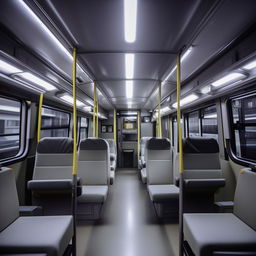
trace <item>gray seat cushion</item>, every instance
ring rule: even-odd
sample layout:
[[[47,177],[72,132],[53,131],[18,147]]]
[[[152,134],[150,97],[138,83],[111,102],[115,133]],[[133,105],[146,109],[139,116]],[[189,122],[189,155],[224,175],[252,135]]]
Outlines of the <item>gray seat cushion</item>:
[[[142,169],[141,170],[141,178],[143,183],[146,184],[147,182],[147,176],[146,169],[144,168]]]
[[[225,250],[232,251],[238,250],[236,251],[256,250],[256,232],[237,217],[233,214],[229,213],[219,213],[217,214],[184,214],[184,238],[189,244],[195,255],[208,255],[215,251],[221,251]]]
[[[177,186],[173,185],[148,185],[148,189],[151,200],[156,203],[166,202],[174,200],[178,200],[179,196],[179,189]]]
[[[77,202],[80,203],[102,203],[106,201],[108,190],[108,186],[103,185],[95,186],[92,185],[88,186],[82,186],[82,194],[77,198]]]
[[[64,252],[68,245],[73,235],[73,220],[72,216],[43,216],[41,217],[35,216],[31,217],[20,217],[0,233],[0,249],[1,253],[45,253],[49,256],[61,256]]]

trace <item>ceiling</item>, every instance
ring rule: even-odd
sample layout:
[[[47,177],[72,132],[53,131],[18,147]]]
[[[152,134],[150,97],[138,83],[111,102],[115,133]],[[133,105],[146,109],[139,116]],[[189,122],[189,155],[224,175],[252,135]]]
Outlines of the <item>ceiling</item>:
[[[27,4],[56,35],[67,49],[76,46],[79,54],[78,58],[79,62],[88,73],[92,80],[96,82],[102,93],[99,104],[108,111],[114,107],[118,109],[127,109],[129,104],[134,109],[153,109],[157,103],[157,95],[156,90],[161,82],[166,78],[174,66],[177,53],[184,48],[193,47],[190,55],[182,64],[182,81],[186,80],[253,24],[256,20],[256,5],[254,0],[214,0],[210,1],[198,0],[138,0],[136,40],[134,43],[127,43],[124,39],[124,11],[123,0],[78,0],[74,1],[52,0],[25,0]],[[34,21],[27,13],[22,4],[22,0],[8,0],[1,3],[0,16],[0,23],[18,38],[17,39],[51,65],[56,71],[67,79],[71,80],[71,70],[72,60],[57,48],[49,37],[45,36]],[[126,99],[125,82],[125,53],[135,53],[134,70],[134,91],[132,99]],[[81,71],[78,75],[82,81],[80,87],[88,96],[93,97],[93,89],[90,79]],[[175,87],[175,71],[169,78],[167,83],[162,83],[162,98],[166,97]]]

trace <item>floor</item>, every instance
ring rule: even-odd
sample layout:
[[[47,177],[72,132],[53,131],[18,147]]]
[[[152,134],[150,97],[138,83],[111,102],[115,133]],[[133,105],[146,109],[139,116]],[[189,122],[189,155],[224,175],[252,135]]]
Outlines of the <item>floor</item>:
[[[137,170],[120,170],[116,172],[116,179],[114,185],[110,187],[110,192],[107,200],[104,206],[101,220],[94,224],[79,224],[77,230],[77,252],[78,256],[112,256],[116,255],[125,256],[173,256],[178,255],[178,224],[161,224],[155,215],[154,209],[147,192],[146,187],[139,179]]]

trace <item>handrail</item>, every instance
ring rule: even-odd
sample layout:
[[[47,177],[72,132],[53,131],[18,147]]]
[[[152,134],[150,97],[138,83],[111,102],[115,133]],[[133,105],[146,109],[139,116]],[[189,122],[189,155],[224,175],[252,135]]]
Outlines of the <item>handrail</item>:
[[[41,131],[42,115],[42,111],[43,99],[44,95],[42,92],[40,95],[38,110],[38,124],[37,137],[37,141],[39,142],[41,138]]]
[[[178,137],[179,157],[179,167],[180,179],[179,186],[180,190],[179,197],[179,256],[183,256],[183,174],[184,170],[183,165],[183,150],[182,137],[181,116],[180,100],[181,80],[180,54],[181,56],[180,52],[177,57],[177,68],[176,72],[177,88],[177,125],[178,133],[177,131]]]
[[[76,95],[76,70],[77,52],[76,48],[74,48],[73,53],[73,64],[72,71],[73,99],[73,163],[72,174],[73,178],[72,195],[72,204],[73,224],[74,234],[72,240],[72,256],[76,256],[76,216],[77,196],[77,116]]]
[[[116,109],[114,109],[113,113],[114,111],[113,115],[113,119],[114,125],[113,123],[114,128],[113,126],[114,134],[114,141],[116,146],[117,144],[117,131],[116,127],[117,129],[116,122]]]
[[[159,83],[158,98],[158,126],[157,133],[158,131],[157,137],[163,138],[162,137],[162,131],[161,116],[161,110],[160,112],[161,108],[161,83]]]
[[[93,115],[93,137],[96,137],[96,84],[94,81],[94,100]]]
[[[137,133],[138,139],[137,137],[138,142],[138,146],[137,150],[138,158],[139,160],[140,152],[140,141],[141,137],[140,139],[141,135],[141,122],[140,111],[138,111],[137,114]]]
[[[95,134],[96,132],[95,137],[99,138],[98,137],[99,131],[99,114],[98,107],[99,109],[98,101],[97,99],[96,104],[96,130]]]

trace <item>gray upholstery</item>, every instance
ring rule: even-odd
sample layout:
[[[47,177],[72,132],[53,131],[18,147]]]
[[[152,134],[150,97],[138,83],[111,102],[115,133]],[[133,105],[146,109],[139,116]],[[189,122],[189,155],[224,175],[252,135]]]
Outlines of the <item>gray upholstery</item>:
[[[32,180],[28,182],[28,188],[35,191],[36,190],[70,190],[72,189],[72,185],[73,183],[71,179],[67,179],[65,180]]]
[[[192,250],[196,256],[211,255],[212,251],[230,250],[228,251],[243,250],[256,250],[256,232],[237,217],[231,213],[205,214],[184,214],[184,238],[189,244]]]
[[[198,137],[200,138],[185,138],[183,141],[183,149],[184,153],[193,153],[197,154],[204,153],[219,153],[219,148],[218,144],[216,140],[212,138],[202,138]]]
[[[184,214],[184,238],[189,244],[195,255],[210,255],[214,251],[256,251],[256,209],[254,195],[256,191],[255,187],[256,181],[256,173],[249,171],[242,171],[239,176],[235,194],[234,207],[234,214],[230,213],[206,214]]]
[[[72,153],[73,151],[73,141],[71,138],[61,137],[46,137],[42,139],[41,139],[37,146],[37,151],[38,153],[47,154],[53,154],[51,153],[61,154]]]
[[[40,217],[34,216],[32,217],[20,217],[0,233],[0,251],[3,253],[47,253],[48,256],[61,256],[64,252],[68,245],[73,235],[73,221],[72,216],[44,216]]]
[[[146,184],[147,182],[147,178],[146,169],[144,168],[142,169],[141,170],[141,177],[143,184]]]
[[[82,186],[82,195],[77,198],[77,202],[80,203],[104,203],[107,197],[108,191],[108,186]]]
[[[170,141],[166,138],[152,138],[147,141],[146,146],[146,169],[147,183],[150,185],[168,184],[172,184],[173,182],[172,167],[172,156],[170,146],[171,148]]]
[[[108,143],[104,140],[95,138],[85,139],[85,140],[81,141],[79,148],[78,163],[78,176],[80,177],[82,185],[105,185],[109,184],[110,176],[110,165],[109,148]]]
[[[148,189],[151,200],[156,203],[167,202],[174,199],[178,200],[179,196],[179,188],[174,185],[148,185]]]
[[[234,203],[234,214],[238,217],[244,222],[248,225],[255,230],[256,230],[256,205],[255,201],[256,189],[256,173],[251,171],[242,171],[239,175],[238,181],[235,194]]]
[[[143,137],[141,138],[140,149],[139,164],[139,168],[142,169],[145,167],[146,160],[145,157],[146,145],[147,141],[152,137]]]
[[[17,193],[15,180],[13,172],[9,170],[4,170],[6,171],[0,171],[0,232],[19,217],[19,205]]]
[[[72,179],[72,171],[73,149],[73,140],[69,138],[63,138],[59,137],[57,138],[44,138],[39,141],[37,148],[35,164],[33,176],[33,180],[46,180],[67,179]]]
[[[107,142],[109,146],[110,158],[110,165],[111,171],[115,171],[116,170],[117,160],[117,152],[115,143],[114,139],[106,139]],[[114,174],[112,173],[110,173],[110,184],[113,184],[114,178]]]
[[[73,236],[73,216],[53,216],[45,217],[47,216],[40,217],[36,216],[30,217],[19,217],[19,207],[15,181],[13,173],[8,170],[0,171],[0,223],[1,227],[0,232],[0,252],[8,254],[13,253],[45,253],[49,256],[62,256]]]

